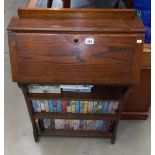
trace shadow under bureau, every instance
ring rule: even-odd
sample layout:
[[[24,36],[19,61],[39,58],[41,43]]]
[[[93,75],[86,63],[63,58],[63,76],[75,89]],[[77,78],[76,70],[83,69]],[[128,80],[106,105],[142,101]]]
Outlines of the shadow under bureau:
[[[8,27],[8,32],[12,77],[13,81],[18,83],[19,86],[22,90],[25,98],[32,124],[34,137],[35,141],[38,141],[38,136],[67,136],[102,137],[111,138],[111,142],[115,143],[117,129],[121,114],[128,94],[132,88],[132,86],[138,84],[140,75],[141,56],[142,54],[145,29],[140,19],[136,18],[135,11],[126,9],[55,9],[21,8],[19,11],[19,17],[13,17]],[[34,112],[32,106],[32,100],[37,99],[49,99],[84,100],[93,101],[108,100],[119,101],[118,109],[112,114],[96,114],[66,113]],[[36,126],[35,120],[44,118],[55,119],[66,119],[105,120],[113,121],[113,125],[111,130],[106,130],[105,132],[82,130],[38,130]],[[28,84],[37,84],[90,85],[94,86],[91,93],[61,92],[60,94],[48,93],[44,93],[40,94],[36,93],[30,93],[28,90]]]

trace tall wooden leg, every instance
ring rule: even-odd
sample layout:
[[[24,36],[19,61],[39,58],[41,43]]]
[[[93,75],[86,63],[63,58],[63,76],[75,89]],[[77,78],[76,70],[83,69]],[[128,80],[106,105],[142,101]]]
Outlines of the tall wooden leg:
[[[47,4],[47,8],[51,8],[52,6],[53,0],[48,0]]]
[[[112,134],[111,141],[112,144],[115,144],[116,139],[116,135],[119,122],[121,115],[122,112],[126,101],[128,95],[132,88],[133,87],[130,87],[125,90],[121,90],[123,91],[122,94],[123,92],[123,97],[119,104],[117,112],[116,111],[117,116],[117,120],[115,121]]]
[[[35,142],[39,141],[38,140],[38,132],[35,121],[33,117],[32,105],[31,101],[28,97],[28,93],[29,93],[28,89],[28,85],[18,83],[18,85],[21,89],[24,95],[24,96],[26,103],[27,107],[30,117],[33,129],[33,134]]]
[[[70,6],[71,0],[63,0],[63,8],[70,8]]]

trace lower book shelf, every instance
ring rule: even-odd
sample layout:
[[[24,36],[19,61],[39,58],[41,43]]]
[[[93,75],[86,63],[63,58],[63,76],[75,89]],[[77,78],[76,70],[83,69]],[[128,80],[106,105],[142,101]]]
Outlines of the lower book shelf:
[[[110,138],[112,137],[112,133],[108,132],[110,133],[101,132],[97,131],[89,131],[73,130],[54,130],[46,129],[48,130],[41,131],[39,134],[39,136],[53,136],[68,137],[88,137],[92,138],[90,137],[103,138]]]

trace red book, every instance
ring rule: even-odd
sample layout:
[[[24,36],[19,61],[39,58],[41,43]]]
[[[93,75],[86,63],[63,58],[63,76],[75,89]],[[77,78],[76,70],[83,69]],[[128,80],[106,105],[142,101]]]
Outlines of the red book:
[[[62,112],[67,112],[67,102],[65,101],[61,101],[62,106],[61,104],[62,108]]]

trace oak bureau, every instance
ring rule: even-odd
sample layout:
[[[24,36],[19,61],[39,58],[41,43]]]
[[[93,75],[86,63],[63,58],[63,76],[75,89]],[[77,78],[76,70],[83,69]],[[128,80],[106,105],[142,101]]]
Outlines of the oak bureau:
[[[133,86],[139,83],[140,73],[140,69],[144,38],[145,31],[141,20],[136,17],[136,12],[132,9],[79,9],[67,8],[59,9],[26,7],[18,9],[18,17],[13,17],[8,27],[8,32],[10,55],[12,75],[12,80],[17,83],[22,90],[24,95],[32,124],[34,137],[35,141],[38,141],[38,136],[73,136],[96,137],[102,137],[111,138],[111,142],[115,143],[117,129],[121,114],[122,113],[127,96]],[[33,111],[31,101],[34,99],[51,99],[49,98],[60,99],[66,99],[70,100],[74,99],[83,100],[109,100],[119,101],[118,110],[113,114],[93,114],[63,113],[58,113],[42,112],[38,113]],[[79,130],[75,131],[59,130],[38,130],[36,126],[35,120],[44,118],[55,119],[64,119],[109,120],[114,122],[112,130],[103,133],[96,131],[83,131]],[[40,94],[33,94],[28,92],[28,84],[55,84],[92,85],[94,86],[91,93],[71,93],[63,92],[59,94],[46,93]]]

